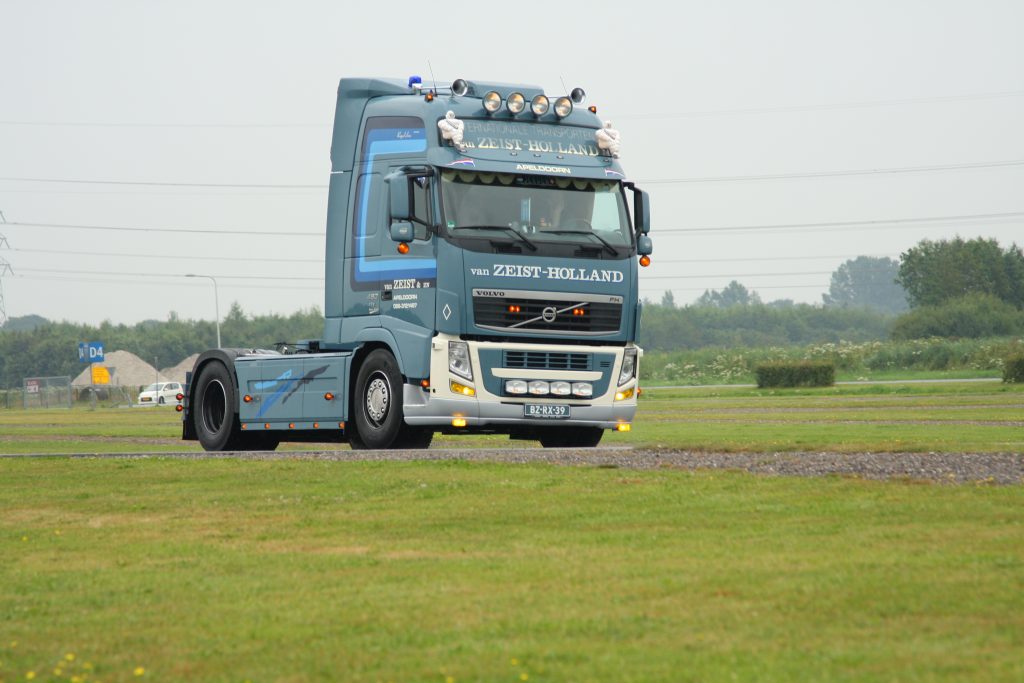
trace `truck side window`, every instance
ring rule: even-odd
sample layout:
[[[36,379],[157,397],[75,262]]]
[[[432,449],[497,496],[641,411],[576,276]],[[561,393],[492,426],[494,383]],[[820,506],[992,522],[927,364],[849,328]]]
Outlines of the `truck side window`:
[[[430,198],[430,179],[426,177],[414,177],[412,181],[412,209],[414,217],[423,223],[413,223],[416,239],[424,239],[429,235],[426,225],[434,225],[434,220]]]

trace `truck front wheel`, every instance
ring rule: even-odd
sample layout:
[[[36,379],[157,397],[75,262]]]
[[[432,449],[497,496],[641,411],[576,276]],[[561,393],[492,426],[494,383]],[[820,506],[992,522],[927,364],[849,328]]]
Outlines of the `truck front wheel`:
[[[370,353],[360,367],[357,376],[353,409],[357,438],[349,440],[353,448],[382,449],[402,446],[400,435],[403,429],[403,381],[394,357],[388,350],[376,349]]]
[[[548,428],[538,437],[543,448],[586,448],[598,446],[605,430],[595,427],[570,427],[568,428]]]
[[[196,385],[191,416],[198,440],[206,451],[222,451],[237,450],[243,447],[238,420],[235,411],[237,399],[233,378],[226,367],[220,362],[209,362],[200,372]]]

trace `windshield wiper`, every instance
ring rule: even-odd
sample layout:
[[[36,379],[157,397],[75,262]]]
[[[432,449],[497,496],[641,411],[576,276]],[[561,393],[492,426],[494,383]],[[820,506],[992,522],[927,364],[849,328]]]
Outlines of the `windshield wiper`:
[[[537,246],[523,235],[513,228],[508,226],[492,225],[471,225],[467,226],[457,226],[453,228],[458,230],[463,229],[496,230],[505,231],[514,235],[524,243],[533,251],[537,251]]]
[[[616,256],[619,254],[613,245],[595,233],[587,231],[573,230],[544,230],[543,232],[550,234],[576,234],[585,235],[597,239],[608,250],[611,255]]]

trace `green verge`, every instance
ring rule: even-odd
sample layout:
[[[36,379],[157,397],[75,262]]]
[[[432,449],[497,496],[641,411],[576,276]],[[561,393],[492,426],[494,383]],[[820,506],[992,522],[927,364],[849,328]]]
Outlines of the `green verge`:
[[[369,681],[1020,680],[1024,677],[1024,487],[926,485],[833,478],[773,478],[739,474],[484,464],[395,462],[107,460],[0,459],[0,680],[70,680],[72,675],[100,681],[156,680],[251,681],[365,680]]]
[[[843,452],[939,451],[1024,452],[1024,384],[949,382],[940,384],[852,385],[812,389],[773,389],[710,387],[687,389],[647,389],[643,394],[631,433],[608,433],[601,444],[713,451],[769,451],[824,450]],[[71,410],[25,411],[0,411],[0,453],[99,453],[200,451],[196,442],[181,441],[180,415],[171,409],[112,409],[91,411],[79,407]],[[433,448],[507,447],[510,441],[504,436],[436,436]],[[348,448],[344,445],[330,444],[286,444],[281,450],[300,451]],[[536,442],[511,442],[514,447],[536,446]]]

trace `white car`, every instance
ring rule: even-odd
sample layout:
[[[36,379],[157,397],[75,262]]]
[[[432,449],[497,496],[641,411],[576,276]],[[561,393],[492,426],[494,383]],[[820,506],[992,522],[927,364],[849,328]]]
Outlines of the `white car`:
[[[161,405],[168,404],[175,405],[179,403],[177,395],[183,391],[182,384],[175,382],[163,382],[151,384],[139,394],[138,399],[139,405]]]

